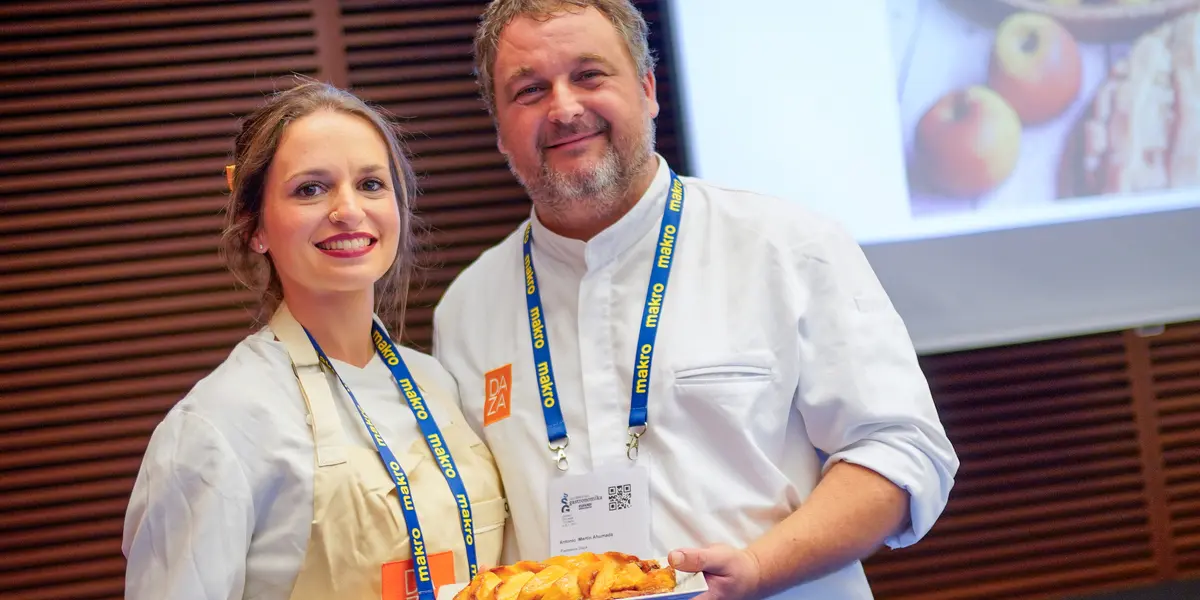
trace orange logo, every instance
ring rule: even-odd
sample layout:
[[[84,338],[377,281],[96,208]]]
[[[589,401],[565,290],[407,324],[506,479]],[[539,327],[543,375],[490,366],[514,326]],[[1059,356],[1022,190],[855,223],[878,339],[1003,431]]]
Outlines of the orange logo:
[[[485,374],[485,389],[484,418],[483,423],[485,427],[509,417],[511,408],[511,378],[512,367],[510,363]]]
[[[414,600],[418,598],[418,592],[416,576],[411,559],[386,563],[382,567],[382,600]],[[452,551],[444,551],[427,557],[431,577],[434,585],[435,597],[441,586],[455,583],[454,558]]]

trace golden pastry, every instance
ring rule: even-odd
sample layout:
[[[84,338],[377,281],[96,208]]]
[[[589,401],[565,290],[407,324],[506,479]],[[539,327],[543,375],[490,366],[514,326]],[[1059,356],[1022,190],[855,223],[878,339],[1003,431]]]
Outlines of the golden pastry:
[[[525,561],[480,572],[471,582],[455,596],[454,600],[611,600],[673,591],[676,584],[676,571],[670,566],[661,566],[655,560],[642,560],[634,556],[613,552],[598,554],[588,552],[569,556],[556,556],[540,562]]]

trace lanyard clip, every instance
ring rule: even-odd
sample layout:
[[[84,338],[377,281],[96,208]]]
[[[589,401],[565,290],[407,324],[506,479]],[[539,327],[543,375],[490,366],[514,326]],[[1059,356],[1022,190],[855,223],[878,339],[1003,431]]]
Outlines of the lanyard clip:
[[[549,449],[556,454],[554,460],[558,470],[566,472],[569,467],[567,456],[565,450],[569,443],[569,436],[564,436],[560,442],[552,442],[548,443]]]
[[[639,454],[639,443],[640,437],[648,430],[648,425],[644,424],[639,426],[629,428],[629,439],[626,444],[627,452],[627,457],[632,461],[636,461]]]

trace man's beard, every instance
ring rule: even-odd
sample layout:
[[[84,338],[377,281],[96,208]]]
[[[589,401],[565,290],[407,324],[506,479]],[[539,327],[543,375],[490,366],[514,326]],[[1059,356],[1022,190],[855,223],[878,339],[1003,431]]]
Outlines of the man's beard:
[[[510,170],[524,187],[540,213],[562,213],[581,209],[598,216],[610,213],[623,197],[635,179],[642,174],[654,152],[655,126],[653,119],[648,118],[645,127],[631,137],[612,139],[610,123],[598,116],[594,116],[592,121],[581,120],[570,126],[560,126],[554,130],[554,140],[585,132],[596,131],[607,137],[606,148],[597,165],[565,172],[552,169],[546,161],[544,150],[539,153],[540,165],[531,177],[524,176],[515,166],[511,158],[507,160]]]

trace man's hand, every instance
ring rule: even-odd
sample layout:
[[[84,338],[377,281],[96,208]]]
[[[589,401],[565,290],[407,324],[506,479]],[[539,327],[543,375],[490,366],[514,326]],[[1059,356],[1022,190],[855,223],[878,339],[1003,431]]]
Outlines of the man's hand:
[[[703,572],[708,586],[708,590],[694,600],[747,600],[758,597],[757,591],[760,585],[761,573],[758,561],[749,551],[724,545],[715,545],[702,549],[682,549],[669,552],[668,561],[671,566],[682,572]]]

